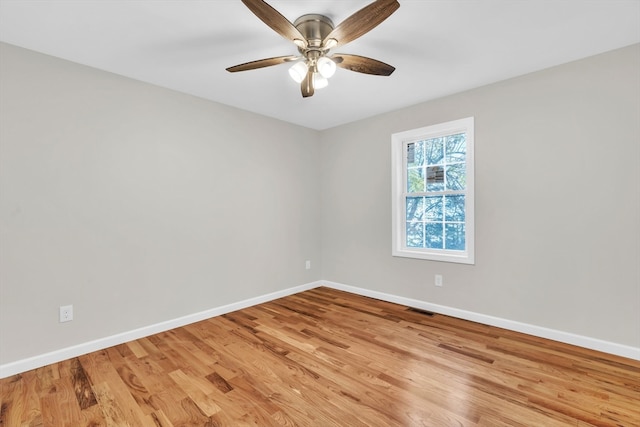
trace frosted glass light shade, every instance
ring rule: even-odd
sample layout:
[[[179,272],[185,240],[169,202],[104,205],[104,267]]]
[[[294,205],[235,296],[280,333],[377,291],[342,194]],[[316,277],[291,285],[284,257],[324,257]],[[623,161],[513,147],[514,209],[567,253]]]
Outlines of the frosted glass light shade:
[[[292,79],[298,83],[301,83],[307,74],[308,68],[305,62],[298,62],[289,68],[289,73]]]
[[[324,88],[328,86],[329,81],[319,73],[313,73],[313,85],[314,89],[320,89]]]
[[[317,64],[318,71],[323,77],[327,79],[332,77],[335,73],[336,69],[336,63],[332,60],[324,56],[318,59]]]

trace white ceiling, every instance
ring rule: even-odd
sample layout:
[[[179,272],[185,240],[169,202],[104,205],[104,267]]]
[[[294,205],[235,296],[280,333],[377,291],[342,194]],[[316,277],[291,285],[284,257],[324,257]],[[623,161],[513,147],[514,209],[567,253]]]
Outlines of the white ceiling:
[[[1,41],[311,128],[320,130],[625,46],[640,42],[640,0],[399,0],[401,7],[383,23],[359,39],[337,49],[341,52],[371,57],[396,66],[396,72],[389,77],[372,76],[339,69],[327,89],[318,90],[312,98],[302,99],[298,85],[288,77],[287,64],[232,74],[224,70],[229,66],[267,57],[298,54],[295,46],[271,30],[238,0],[0,0],[0,37]],[[269,4],[291,21],[306,13],[319,13],[329,16],[336,25],[372,0],[269,0]]]

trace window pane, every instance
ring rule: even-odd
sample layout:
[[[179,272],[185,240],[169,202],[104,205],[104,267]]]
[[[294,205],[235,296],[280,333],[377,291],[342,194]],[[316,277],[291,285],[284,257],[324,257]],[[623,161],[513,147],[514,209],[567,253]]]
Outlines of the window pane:
[[[432,166],[426,168],[427,178],[427,191],[444,191],[444,170],[442,166]]]
[[[446,141],[445,145],[446,149],[446,163],[461,162],[466,162],[466,133],[461,133],[459,134],[451,135],[446,137]]]
[[[439,249],[443,249],[443,223],[427,223],[425,229],[426,227],[425,246],[426,248]]]
[[[406,222],[406,246],[420,248],[424,247],[424,231],[423,229],[424,223],[420,222]]]
[[[407,167],[420,166],[424,166],[424,143],[421,141],[417,142],[407,144]]]
[[[444,138],[435,138],[425,141],[425,151],[427,164],[430,165],[442,164],[444,156]]]
[[[462,190],[466,189],[466,164],[453,164],[451,165],[447,165],[446,170],[446,186],[448,190]]]
[[[407,192],[425,192],[425,182],[424,178],[425,170],[424,168],[417,168],[413,169],[407,169]]]
[[[414,220],[421,221],[424,214],[424,197],[406,197],[406,220],[409,221]]]
[[[443,221],[443,199],[440,195],[435,197],[424,197],[424,214],[425,220],[430,221]]]
[[[446,249],[451,250],[458,250],[462,251],[465,250],[465,228],[464,224],[446,224],[445,228],[446,238]]]
[[[455,196],[445,196],[445,221],[465,222],[465,195],[457,195]]]

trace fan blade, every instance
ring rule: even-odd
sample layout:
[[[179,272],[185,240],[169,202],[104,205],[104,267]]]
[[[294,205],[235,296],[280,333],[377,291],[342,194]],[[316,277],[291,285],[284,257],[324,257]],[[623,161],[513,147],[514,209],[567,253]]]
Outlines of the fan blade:
[[[242,0],[246,7],[250,9],[254,14],[268,26],[285,38],[292,41],[298,45],[304,48],[307,46],[307,42],[305,38],[295,26],[275,9],[265,2],[261,0]]]
[[[400,7],[398,0],[377,0],[355,13],[342,22],[327,35],[323,41],[323,47],[333,39],[337,42],[331,42],[332,47],[343,45],[352,41],[360,37],[374,28],[386,19]]]
[[[279,57],[275,57],[258,60],[245,63],[230,67],[225,70],[231,72],[235,72],[251,70],[271,66],[278,65],[286,62],[290,62],[300,58],[297,56],[283,56]]]
[[[302,95],[304,98],[313,96],[315,89],[313,85],[313,70],[309,69],[306,76],[305,77],[301,83],[301,89]]]
[[[370,58],[356,55],[344,54],[334,54],[331,58],[336,64],[338,66],[353,71],[366,74],[385,76],[391,75],[394,71],[395,67],[380,61]]]

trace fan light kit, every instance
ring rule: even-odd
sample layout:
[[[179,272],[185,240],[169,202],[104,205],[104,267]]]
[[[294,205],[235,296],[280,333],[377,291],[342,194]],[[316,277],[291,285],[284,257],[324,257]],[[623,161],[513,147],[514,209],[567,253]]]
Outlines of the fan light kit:
[[[299,56],[280,56],[253,61],[226,68],[230,72],[246,71],[291,62],[296,62],[288,69],[292,79],[301,85],[302,97],[311,97],[317,89],[325,88],[338,67],[365,74],[388,76],[396,69],[392,66],[374,59],[356,55],[335,53],[329,54],[331,49],[353,41],[373,29],[398,9],[400,5],[397,0],[377,0],[361,9],[349,17],[336,27],[328,17],[318,14],[307,14],[299,17],[293,24],[263,0],[241,0],[245,5],[259,18],[272,29],[295,44],[300,54]]]

